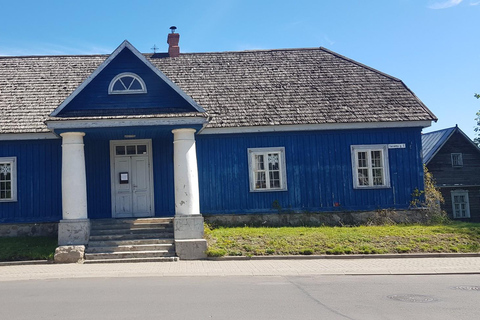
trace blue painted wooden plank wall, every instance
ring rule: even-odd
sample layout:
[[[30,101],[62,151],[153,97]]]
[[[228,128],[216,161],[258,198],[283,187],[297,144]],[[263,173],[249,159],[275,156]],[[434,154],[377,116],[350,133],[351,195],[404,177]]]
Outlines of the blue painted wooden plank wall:
[[[0,141],[0,157],[11,157],[15,156],[17,159],[17,183],[18,201],[14,202],[0,202],[0,223],[27,222],[39,222],[56,221],[60,220],[62,215],[61,206],[61,139],[56,140],[39,140],[17,141]]]
[[[162,112],[169,112],[196,111],[191,105],[161,79],[147,66],[141,61],[126,47],[108,66],[104,68],[100,74],[96,77],[63,109],[59,116],[75,116],[101,114],[111,115],[117,112],[127,112],[135,114]],[[108,88],[111,81],[114,77],[123,72],[130,72],[135,73],[143,79],[147,87],[147,93],[143,94],[134,94],[108,95]]]
[[[285,210],[308,211],[370,210],[380,208],[407,208],[414,188],[423,189],[420,132],[419,128],[337,131],[215,135],[197,135],[197,149],[201,212],[207,214],[263,212],[276,211],[272,207],[275,201]],[[171,128],[160,127],[156,128],[130,128],[86,130],[85,148],[89,218],[111,218],[110,156],[109,140],[123,140],[123,134],[136,134],[136,139],[152,139],[153,152],[155,216],[174,216],[173,136],[170,132]],[[18,190],[18,202],[0,203],[0,222],[27,222],[56,221],[61,219],[61,139],[56,140],[10,141],[0,141],[0,156],[17,156]],[[406,149],[389,149],[391,188],[376,190],[359,190],[353,188],[350,145],[406,143]],[[257,147],[285,147],[288,191],[253,193],[249,191],[248,160],[247,149]]]
[[[197,135],[197,149],[201,205],[201,212],[207,214],[262,212],[275,211],[272,207],[277,202],[284,210],[306,211],[374,210],[380,208],[408,208],[414,188],[423,189],[423,176],[421,156],[421,128],[404,128],[402,129],[383,129],[274,133],[252,134],[208,135]],[[350,145],[382,144],[406,143],[406,149],[389,149],[389,157],[391,188],[361,190],[353,188]],[[247,149],[258,147],[285,147],[288,191],[268,192],[249,192],[249,185]]]

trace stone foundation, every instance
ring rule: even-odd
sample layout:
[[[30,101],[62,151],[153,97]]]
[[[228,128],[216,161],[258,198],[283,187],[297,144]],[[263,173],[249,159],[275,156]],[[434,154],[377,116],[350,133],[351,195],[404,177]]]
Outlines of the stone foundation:
[[[270,226],[274,227],[285,226],[344,226],[373,225],[393,223],[424,223],[428,221],[428,217],[423,209],[415,209],[413,210],[387,210],[356,212],[331,212],[309,213],[278,213],[256,214],[234,214],[212,215],[203,215],[206,223],[214,225],[227,226]]]
[[[58,222],[50,222],[48,223],[28,223],[6,224],[0,224],[0,237],[5,237],[40,236],[49,236],[53,237],[58,235]]]

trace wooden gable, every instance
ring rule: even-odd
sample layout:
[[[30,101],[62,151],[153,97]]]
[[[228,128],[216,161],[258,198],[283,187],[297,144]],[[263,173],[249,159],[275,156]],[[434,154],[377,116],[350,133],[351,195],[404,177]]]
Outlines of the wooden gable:
[[[430,172],[432,172],[439,186],[455,186],[480,185],[480,150],[473,144],[471,140],[467,137],[457,128],[450,136],[439,149],[427,165]],[[462,162],[462,166],[456,166],[452,164],[452,154],[461,154]]]
[[[106,61],[58,108],[51,115],[57,117],[80,117],[99,116],[140,115],[172,113],[203,112],[201,108],[197,105],[162,73],[152,65],[137,51],[129,44],[123,45],[112,54],[110,58]],[[144,84],[146,92],[127,92],[119,94],[110,94],[109,89],[113,79],[122,74],[132,74],[137,76]]]

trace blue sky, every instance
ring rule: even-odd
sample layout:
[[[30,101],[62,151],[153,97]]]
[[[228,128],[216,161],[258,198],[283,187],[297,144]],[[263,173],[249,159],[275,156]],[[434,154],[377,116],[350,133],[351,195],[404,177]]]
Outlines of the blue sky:
[[[111,53],[125,38],[142,52],[151,52],[155,43],[161,53],[167,51],[166,37],[170,26],[175,25],[181,36],[180,43],[181,52],[195,52],[314,47],[322,46],[403,80],[408,87],[435,113],[440,120],[425,132],[457,125],[470,136],[474,136],[475,114],[480,108],[480,101],[474,98],[474,92],[480,93],[480,0],[307,0],[285,1],[216,0],[208,1],[179,0],[105,1],[26,0],[20,1],[0,0],[0,55],[30,55]]]

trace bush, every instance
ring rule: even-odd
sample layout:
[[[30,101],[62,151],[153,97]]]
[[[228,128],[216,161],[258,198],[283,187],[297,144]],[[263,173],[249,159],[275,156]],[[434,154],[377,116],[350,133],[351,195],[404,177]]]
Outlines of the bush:
[[[434,178],[432,173],[430,173],[424,164],[424,190],[415,189],[412,195],[411,207],[421,208],[425,210],[426,217],[428,222],[432,224],[445,224],[450,222],[450,221],[445,211],[441,209],[441,205],[445,202],[443,197],[440,191],[436,186],[436,182]]]

